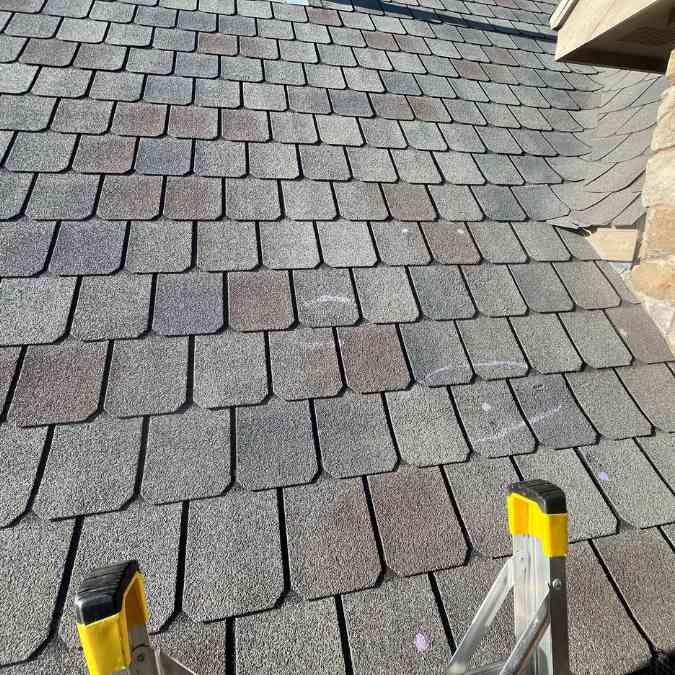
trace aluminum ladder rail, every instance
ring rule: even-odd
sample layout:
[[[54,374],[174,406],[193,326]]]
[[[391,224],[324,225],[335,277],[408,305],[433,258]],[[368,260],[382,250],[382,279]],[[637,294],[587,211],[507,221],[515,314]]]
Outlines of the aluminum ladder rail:
[[[164,652],[151,647],[146,624],[149,617],[143,578],[136,560],[93,570],[84,580],[75,597],[77,628],[90,675],[197,675]]]
[[[483,601],[451,660],[448,675],[569,675],[569,649],[566,570],[565,565],[568,546],[568,521],[565,496],[561,489],[547,481],[531,480],[510,485],[507,501],[509,528],[513,538],[513,555],[505,563]],[[495,618],[507,596],[512,590],[514,595],[514,624],[516,643],[506,662],[493,664],[472,670],[467,669],[471,658]]]

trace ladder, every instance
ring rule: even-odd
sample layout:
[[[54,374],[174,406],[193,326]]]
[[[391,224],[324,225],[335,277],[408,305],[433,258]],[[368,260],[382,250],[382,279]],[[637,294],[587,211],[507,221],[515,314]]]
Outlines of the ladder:
[[[450,661],[448,675],[569,675],[567,600],[565,562],[567,551],[567,514],[564,492],[552,484],[538,479],[510,485],[507,499],[508,521],[513,540],[513,555],[504,564]],[[197,675],[162,651],[151,647],[146,624],[149,616],[142,575],[136,560],[93,570],[85,579],[75,597],[77,628],[90,675]],[[515,645],[507,660],[469,671],[468,663],[512,589],[514,596]]]

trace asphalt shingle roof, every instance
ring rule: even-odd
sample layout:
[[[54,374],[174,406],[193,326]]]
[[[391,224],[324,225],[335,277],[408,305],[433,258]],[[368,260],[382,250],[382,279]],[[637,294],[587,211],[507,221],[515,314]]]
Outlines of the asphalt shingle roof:
[[[145,571],[156,642],[202,675],[230,673],[440,674],[510,545],[504,514],[504,487],[519,478],[549,478],[566,489],[571,510],[570,607],[573,673],[622,673],[646,663],[652,650],[673,650],[675,556],[675,365],[661,336],[609,263],[602,263],[576,226],[635,223],[643,216],[639,193],[663,78],[554,62],[549,0],[319,0],[312,6],[262,0],[0,0],[0,636],[0,671],[19,675],[84,673],[73,622],[72,595],[87,569],[134,556]],[[512,634],[509,607],[480,653],[490,661],[504,655]]]

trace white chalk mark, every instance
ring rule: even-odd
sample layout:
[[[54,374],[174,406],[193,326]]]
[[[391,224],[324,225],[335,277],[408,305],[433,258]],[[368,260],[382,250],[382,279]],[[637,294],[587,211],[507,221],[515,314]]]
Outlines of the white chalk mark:
[[[492,411],[492,407],[489,403],[483,402],[481,405],[482,410],[486,412],[489,412],[491,409]]]
[[[325,294],[327,295],[322,295],[313,300],[308,302],[307,304],[322,304],[334,302],[344,304],[353,304],[353,300],[349,298],[344,296],[331,295]]]
[[[457,233],[461,235],[465,234],[465,230],[461,228],[458,228],[456,231]]]
[[[505,427],[494,434],[476,439],[476,443],[503,439],[513,432],[526,427],[526,424],[523,420]],[[530,419],[529,422],[533,426],[559,412],[562,406],[559,405],[541,414]]]
[[[601,471],[600,473],[599,471],[598,477],[601,481],[605,481],[606,482],[610,480],[609,477],[609,476],[605,471]]]
[[[520,367],[525,368],[526,364],[520,361],[498,360],[494,360],[496,361],[476,362],[474,364],[475,368],[482,367],[500,367],[504,366],[511,367]]]
[[[429,646],[429,642],[424,634],[420,632],[418,632],[415,637],[415,646],[418,653],[422,653],[428,650]]]

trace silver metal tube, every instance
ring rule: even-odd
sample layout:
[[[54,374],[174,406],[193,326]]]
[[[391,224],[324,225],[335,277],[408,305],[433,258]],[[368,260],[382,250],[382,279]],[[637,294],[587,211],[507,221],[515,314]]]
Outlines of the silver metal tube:
[[[519,675],[525,668],[534,654],[539,642],[550,625],[550,612],[549,595],[547,594],[527,627],[518,640],[512,652],[505,663],[499,675]]]
[[[502,568],[479,608],[465,635],[451,659],[449,668],[448,675],[464,675],[467,671],[469,661],[502,605],[513,585],[512,561],[508,559]]]

